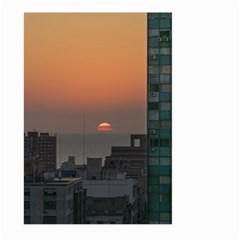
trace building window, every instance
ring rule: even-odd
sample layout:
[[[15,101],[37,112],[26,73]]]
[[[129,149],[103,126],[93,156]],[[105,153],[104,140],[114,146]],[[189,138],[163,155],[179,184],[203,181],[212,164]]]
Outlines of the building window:
[[[150,110],[149,113],[149,120],[159,120],[159,112],[155,110]]]
[[[148,131],[150,135],[154,135],[158,133],[158,130],[156,129],[149,129]]]
[[[171,194],[169,191],[168,193],[164,193],[160,194],[160,202],[171,202]]]
[[[171,76],[168,74],[160,74],[160,83],[170,83]]]
[[[160,213],[160,220],[171,220],[171,214],[169,213]]]
[[[162,138],[171,138],[171,130],[169,129],[161,129],[159,133],[159,137]]]
[[[157,84],[150,84],[149,87],[150,92],[158,92],[159,90],[159,85]]]
[[[160,170],[159,168],[160,172],[160,175],[166,176],[170,176],[171,174],[171,167],[169,166],[160,166]]]
[[[44,209],[47,210],[56,210],[56,201],[45,201],[44,204]]]
[[[153,176],[157,177],[156,183],[154,184],[159,184],[159,166],[149,166],[148,168],[149,172],[149,176]]]
[[[148,24],[149,29],[155,28],[156,29],[157,28],[158,30],[159,26],[159,19],[149,19]]]
[[[156,36],[152,37],[149,37],[148,39],[148,43],[150,47],[158,47],[159,45],[159,37],[154,37]]]
[[[43,223],[46,224],[56,224],[57,223],[57,219],[56,216],[44,216]]]
[[[170,30],[160,30],[160,41],[165,42],[171,41],[171,34]]]
[[[44,196],[56,196],[56,189],[54,188],[45,188],[44,191]]]
[[[171,20],[169,19],[161,19],[160,22],[160,28],[170,28],[171,26]]]
[[[158,66],[149,66],[148,68],[149,74],[159,74],[160,72],[160,70]],[[167,72],[165,73],[169,73],[171,72]]]
[[[150,84],[158,84],[159,82],[159,75],[155,74],[157,75],[152,75],[154,74],[148,76],[150,77],[148,79]]]
[[[148,14],[148,19],[159,19],[159,13],[150,13],[152,14]],[[162,15],[162,14],[161,13],[161,15]]]
[[[159,149],[159,153],[160,157],[170,157],[171,155],[171,151],[170,147],[162,147]]]
[[[153,147],[159,147],[159,139],[150,139],[150,146]]]
[[[134,147],[140,147],[140,139],[134,139]]]
[[[163,212],[170,212],[171,210],[171,204],[168,202],[164,202],[160,203],[160,211]]]
[[[170,92],[171,91],[171,87],[170,84],[160,84],[160,92]]]
[[[159,192],[162,194],[171,194],[171,184],[160,184],[160,187]]]
[[[170,166],[171,164],[171,158],[166,157],[168,158],[162,157],[164,158],[160,158],[160,165]]]
[[[160,66],[160,74],[170,74],[171,72],[171,66],[169,65],[163,65],[161,66]],[[158,70],[155,70],[155,68],[150,69],[153,71],[156,71]],[[156,72],[158,73],[159,73],[159,72]]]
[[[169,111],[161,111],[160,118],[160,120],[170,120],[171,118],[171,112]]]
[[[149,121],[149,128],[159,128],[159,121]]]
[[[151,157],[149,159],[149,165],[159,165],[159,158]]]
[[[171,64],[171,56],[169,55],[162,55],[159,57],[160,63],[160,65],[166,65]]]
[[[24,191],[24,196],[30,196],[30,190],[25,191],[27,190]]]
[[[159,48],[149,48],[149,55],[153,54],[154,55],[160,54],[159,53]]]
[[[159,36],[160,32],[159,34],[159,29],[150,29],[148,33],[150,34],[148,34],[150,38],[151,37],[154,37]]]
[[[159,56],[160,55],[153,54],[149,54],[149,60],[150,60],[152,64],[158,64],[158,61],[155,60],[158,60]]]
[[[160,15],[160,19],[171,19],[171,13],[161,13]],[[158,15],[159,15],[159,14],[158,13]]]
[[[158,102],[149,102],[148,105],[149,110],[157,110],[159,106]]]
[[[171,177],[169,176],[160,176],[160,180],[159,178],[160,184],[170,184],[171,182]]]
[[[24,210],[29,210],[30,208],[30,201],[24,201]]]
[[[30,216],[24,216],[24,224],[30,224]]]
[[[163,120],[164,121],[160,121],[160,128],[170,128],[171,126],[171,121]]]
[[[160,110],[166,111],[170,111],[171,105],[169,102],[163,102],[161,103],[160,104]]]
[[[159,93],[157,92],[149,92],[148,101],[151,102],[158,102],[159,100]]]
[[[171,48],[160,48],[160,54],[163,55],[170,55],[171,53]]]
[[[168,139],[160,139],[160,147],[169,147],[170,144],[170,140]]]
[[[159,148],[154,147],[150,147],[149,153],[149,157],[158,157],[159,155]]]
[[[157,186],[158,188],[159,180],[157,176],[152,176],[148,178],[149,184],[153,184]],[[153,200],[152,202],[154,202]]]
[[[149,211],[149,219],[150,219],[154,221],[158,221],[159,219],[159,211],[153,212],[154,211]]]
[[[161,93],[159,97],[159,100],[162,102],[167,102],[171,101],[171,93],[167,92],[168,93],[162,92]]]

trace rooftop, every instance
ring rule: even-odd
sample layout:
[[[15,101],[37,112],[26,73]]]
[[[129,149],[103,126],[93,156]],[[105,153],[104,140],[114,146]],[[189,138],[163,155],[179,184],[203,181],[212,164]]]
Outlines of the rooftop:
[[[80,178],[55,178],[52,180],[46,180],[33,183],[34,182],[26,182],[24,185],[25,187],[30,186],[52,186],[50,185],[59,186],[65,186],[73,184],[73,183],[82,182],[82,179]]]

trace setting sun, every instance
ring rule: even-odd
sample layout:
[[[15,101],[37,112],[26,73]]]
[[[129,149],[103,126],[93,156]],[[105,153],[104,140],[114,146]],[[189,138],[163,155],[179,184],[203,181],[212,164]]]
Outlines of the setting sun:
[[[97,130],[100,131],[112,131],[112,125],[108,123],[102,123],[98,125]]]

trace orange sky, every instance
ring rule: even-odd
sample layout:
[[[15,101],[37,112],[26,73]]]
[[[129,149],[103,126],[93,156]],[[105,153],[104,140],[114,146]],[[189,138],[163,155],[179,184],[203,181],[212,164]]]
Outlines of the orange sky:
[[[116,132],[144,132],[146,121],[146,53],[146,14],[134,13],[60,13],[26,13],[24,19],[24,52],[25,76],[24,80],[25,102],[25,132],[34,128],[40,131],[61,132],[80,132],[83,112],[86,111],[87,132],[95,132],[98,124],[102,122],[110,122]]]

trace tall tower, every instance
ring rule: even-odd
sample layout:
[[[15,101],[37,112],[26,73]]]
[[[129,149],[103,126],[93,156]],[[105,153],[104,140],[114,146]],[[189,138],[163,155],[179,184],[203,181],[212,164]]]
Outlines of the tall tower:
[[[35,176],[34,175],[36,174],[38,178],[44,172],[54,172],[56,169],[56,136],[50,136],[49,133],[40,133],[40,134],[36,131],[32,131],[34,132],[29,132],[27,133],[29,134],[24,136],[24,170],[26,178],[26,179],[30,179],[31,175],[34,181],[35,180]]]
[[[172,79],[172,39],[171,35],[172,23],[172,13],[150,13],[147,15],[148,19],[148,91],[148,118],[147,122],[148,134],[148,223],[165,224],[172,224],[172,192],[171,188],[172,170],[172,122],[172,113],[171,109],[172,105],[172,99],[171,95],[172,89],[171,85]]]

